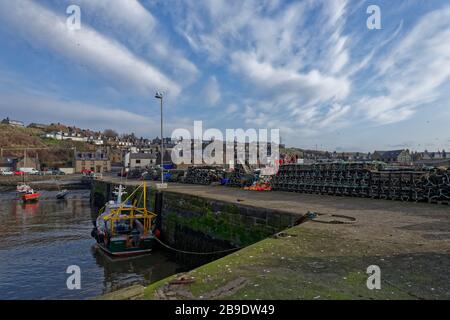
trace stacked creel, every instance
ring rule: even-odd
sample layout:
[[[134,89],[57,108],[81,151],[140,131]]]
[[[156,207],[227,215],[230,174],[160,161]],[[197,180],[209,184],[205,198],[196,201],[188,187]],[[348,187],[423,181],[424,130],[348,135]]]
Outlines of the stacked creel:
[[[450,199],[450,169],[416,170],[385,169],[378,163],[328,163],[310,165],[290,164],[281,166],[276,176],[271,180],[272,190],[307,193],[322,194],[341,196],[363,197],[394,200],[436,202],[448,203]]]

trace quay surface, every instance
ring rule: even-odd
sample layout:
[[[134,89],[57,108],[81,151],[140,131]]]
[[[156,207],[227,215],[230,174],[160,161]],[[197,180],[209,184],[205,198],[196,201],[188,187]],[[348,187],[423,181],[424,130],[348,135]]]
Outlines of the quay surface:
[[[220,186],[206,186],[168,183],[167,192],[193,195],[199,197],[260,208],[277,210],[281,214],[298,214],[299,218],[309,211],[319,213],[318,221],[308,221],[242,249],[225,257],[202,266],[182,275],[175,275],[146,287],[141,298],[150,299],[450,299],[450,207],[446,205],[394,201],[281,192],[258,192]],[[372,265],[378,266],[381,271],[381,289],[368,289],[366,283],[369,276],[366,269]],[[329,222],[343,219],[332,215],[340,215],[356,219],[350,223],[338,224]],[[103,177],[105,182],[120,183],[119,177]],[[127,298],[119,292],[106,298]],[[141,181],[128,181],[124,185],[139,185]]]
[[[72,174],[68,175],[27,175],[25,178],[21,176],[0,176],[0,191],[8,191],[15,190],[17,185],[23,183],[24,179],[27,184],[37,189],[53,190],[57,190],[61,187],[71,189],[84,188],[89,185],[84,182],[82,174]]]

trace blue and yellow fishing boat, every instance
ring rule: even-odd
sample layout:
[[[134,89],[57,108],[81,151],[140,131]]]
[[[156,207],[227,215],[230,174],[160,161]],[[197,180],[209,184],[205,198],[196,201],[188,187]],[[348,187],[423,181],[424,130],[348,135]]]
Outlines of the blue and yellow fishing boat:
[[[108,202],[101,210],[101,213],[96,220],[94,228],[91,234],[96,240],[99,248],[112,256],[127,256],[144,254],[151,252],[156,244],[155,234],[152,231],[156,214],[147,210],[146,205],[147,201],[146,196],[146,184],[145,182],[129,195],[125,201],[121,201],[124,191],[121,184],[117,193],[117,200]],[[139,193],[141,198],[136,197]]]

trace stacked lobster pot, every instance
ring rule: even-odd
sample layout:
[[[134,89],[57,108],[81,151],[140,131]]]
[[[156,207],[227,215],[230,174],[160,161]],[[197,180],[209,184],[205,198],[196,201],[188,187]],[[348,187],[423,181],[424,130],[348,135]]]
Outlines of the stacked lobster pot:
[[[236,166],[235,170],[227,175],[228,181],[225,185],[232,187],[241,187],[239,188],[251,186],[255,180],[256,180],[255,175],[247,173],[245,171],[242,166],[238,165],[239,166]]]
[[[436,169],[426,171],[418,170],[399,170],[391,169],[386,171],[380,163],[372,162],[370,163],[332,163],[308,165],[293,164],[283,165],[271,182],[272,190],[308,193],[323,194],[343,196],[364,197],[408,201],[420,201],[449,203],[450,199],[450,170]]]
[[[209,185],[214,182],[218,182],[221,177],[221,170],[214,167],[190,167],[187,171],[185,177],[180,182],[191,184]]]

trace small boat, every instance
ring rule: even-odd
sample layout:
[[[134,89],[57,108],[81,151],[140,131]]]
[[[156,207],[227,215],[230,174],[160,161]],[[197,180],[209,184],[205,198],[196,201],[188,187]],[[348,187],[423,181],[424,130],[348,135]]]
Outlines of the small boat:
[[[56,194],[56,198],[59,199],[65,199],[65,198],[69,192],[67,189],[64,189],[60,191]]]
[[[122,185],[119,186],[116,201],[110,201],[104,206],[104,210],[98,217],[95,222],[91,235],[96,239],[98,247],[109,255],[116,256],[131,256],[145,254],[151,252],[156,243],[155,235],[152,233],[153,222],[156,217],[156,215],[146,209],[146,186],[145,182],[129,195],[125,201],[122,201],[123,189]],[[138,194],[140,194],[140,198],[136,199]],[[143,205],[138,206],[139,202]]]
[[[17,192],[22,193],[26,193],[27,191],[31,189],[32,188],[28,185],[24,183],[16,186],[18,187],[16,188]]]
[[[41,195],[40,193],[36,192],[32,189],[30,188],[27,192],[23,193],[21,197],[24,202],[31,202],[38,201]]]
[[[69,192],[67,189],[61,189],[60,185],[56,179],[54,179],[55,183],[58,187],[58,193],[56,195],[56,199],[60,200],[65,199],[65,198]]]

